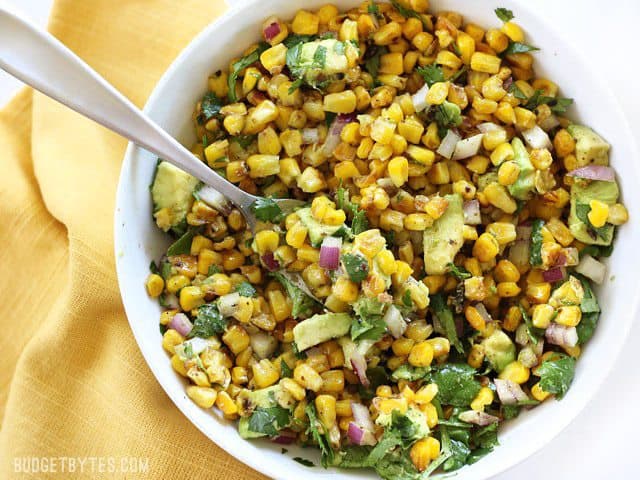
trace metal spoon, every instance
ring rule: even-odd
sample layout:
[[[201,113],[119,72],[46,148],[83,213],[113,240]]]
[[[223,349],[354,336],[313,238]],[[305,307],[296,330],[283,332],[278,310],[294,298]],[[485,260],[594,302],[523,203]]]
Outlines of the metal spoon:
[[[0,6],[0,68],[27,84],[68,107],[117,133],[211,186],[234,204],[243,214],[250,229],[255,230],[257,220],[251,207],[259,198],[240,189],[216,173],[166,132],[75,54],[49,33],[41,30],[26,20]],[[303,202],[289,199],[274,199],[283,211],[291,210]]]

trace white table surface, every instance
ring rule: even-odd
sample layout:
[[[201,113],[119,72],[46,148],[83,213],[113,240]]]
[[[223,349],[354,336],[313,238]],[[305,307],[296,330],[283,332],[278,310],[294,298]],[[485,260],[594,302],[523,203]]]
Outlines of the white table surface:
[[[514,469],[494,478],[494,480],[511,480],[517,475],[518,480],[599,479],[606,477],[617,480],[640,478],[637,468],[639,455],[636,447],[640,422],[640,409],[636,406],[640,399],[640,353],[640,324],[637,320],[627,343],[623,348],[612,373],[605,382],[600,392],[565,431],[542,450]],[[638,35],[640,15],[640,0],[526,0],[529,6],[536,6],[548,20],[562,27],[577,47],[588,53],[596,69],[606,77],[606,72],[613,72],[610,76],[610,84],[620,103],[637,138],[640,138],[640,96],[638,88],[640,69],[638,62]],[[44,26],[53,0],[4,0],[26,13],[40,25]],[[0,71],[0,105],[5,103],[20,87],[19,82]],[[487,8],[494,8],[493,2],[487,2]]]

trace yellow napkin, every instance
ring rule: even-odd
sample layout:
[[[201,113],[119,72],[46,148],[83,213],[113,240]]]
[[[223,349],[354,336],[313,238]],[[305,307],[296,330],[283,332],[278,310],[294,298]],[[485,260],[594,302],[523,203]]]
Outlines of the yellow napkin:
[[[116,184],[127,141],[39,94],[25,88],[0,114],[0,328],[0,478],[89,478],[254,479],[265,478],[230,457],[191,425],[164,393],[142,359],[125,317],[118,292],[113,257],[113,215]],[[222,0],[57,0],[50,19],[50,31],[70,47],[140,107],[159,78],[182,48],[226,7]],[[126,470],[147,470],[137,474]]]

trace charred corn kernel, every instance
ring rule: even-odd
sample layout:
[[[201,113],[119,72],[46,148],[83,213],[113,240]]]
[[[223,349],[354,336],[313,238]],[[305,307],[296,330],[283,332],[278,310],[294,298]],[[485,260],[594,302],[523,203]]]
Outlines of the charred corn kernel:
[[[434,383],[425,385],[416,392],[414,397],[414,401],[419,404],[428,404],[434,399],[438,392],[438,386]]]
[[[524,42],[524,33],[519,25],[511,21],[504,23],[501,28],[502,32],[508,36],[511,41],[516,42]]]
[[[484,349],[481,344],[474,344],[469,351],[467,358],[467,364],[476,369],[481,367],[485,356]]]
[[[342,302],[349,303],[354,302],[357,298],[359,289],[357,284],[349,280],[345,277],[341,275],[332,286],[332,291],[336,298]]]
[[[311,263],[319,261],[319,250],[308,245],[304,245],[298,249],[297,254],[297,259],[306,262]]]
[[[277,322],[280,322],[291,316],[292,305],[287,301],[287,299],[282,292],[283,291],[277,290],[272,290],[267,293],[267,296],[272,314]]]
[[[522,130],[526,130],[532,128],[536,125],[536,118],[535,114],[531,111],[521,107],[514,108],[515,118],[515,124],[518,129]]]
[[[294,371],[294,378],[296,382],[307,389],[316,392],[320,390],[322,386],[322,378],[318,372],[306,363],[297,365]]]
[[[180,333],[173,329],[167,329],[163,336],[162,345],[165,350],[169,353],[174,354],[175,352],[175,346],[185,341],[185,339]]]
[[[408,403],[405,397],[398,398],[386,398],[381,400],[378,404],[378,409],[381,414],[389,414],[396,410],[397,410],[401,413],[405,413],[408,408]]]
[[[389,398],[393,396],[393,392],[391,386],[387,385],[381,385],[376,388],[376,396],[379,397],[385,398]]]
[[[517,296],[521,291],[520,287],[514,282],[500,282],[497,286],[497,293],[499,297],[504,298],[508,298]]]
[[[184,275],[175,275],[170,277],[167,281],[166,287],[168,292],[172,293],[176,293],[183,288],[190,284],[189,278]]]
[[[370,134],[372,139],[376,142],[383,145],[389,145],[392,141],[396,126],[394,122],[387,120],[382,117],[377,117],[371,125],[371,129]]]
[[[349,90],[337,93],[331,93],[324,96],[323,103],[323,109],[326,111],[336,113],[350,113],[354,111],[356,107],[356,97],[353,91]]]
[[[244,127],[245,123],[245,117],[241,115],[237,114],[233,114],[224,118],[223,124],[225,128],[230,135],[237,135],[241,133]]]
[[[242,385],[248,383],[249,380],[247,368],[241,366],[237,366],[232,368],[231,373],[231,378],[233,383],[237,385]]]
[[[332,428],[336,422],[336,398],[331,395],[318,395],[315,400],[315,404],[318,414],[318,418],[322,424],[327,429]]]
[[[485,53],[481,52],[475,52],[471,57],[470,65],[472,70],[491,74],[495,74],[499,72],[501,60],[499,57]]]
[[[512,332],[516,330],[520,324],[522,317],[520,309],[516,306],[513,306],[508,309],[503,322],[503,328],[508,331]]]
[[[380,28],[374,33],[373,38],[375,45],[389,45],[393,43],[401,37],[402,33],[401,25],[396,22],[389,22]]]
[[[390,178],[396,187],[400,187],[406,183],[408,179],[408,169],[409,167],[407,159],[404,157],[396,157],[391,159],[388,165],[388,173]]]
[[[321,377],[323,381],[323,383],[321,391],[323,392],[336,394],[344,391],[345,383],[345,378],[343,370],[329,370],[321,373]]]
[[[150,274],[147,279],[146,284],[146,288],[149,295],[153,298],[159,297],[162,292],[164,288],[164,280],[160,275],[156,274]]]
[[[263,359],[252,365],[253,380],[258,388],[265,388],[274,384],[279,380],[279,371],[276,369],[271,361],[267,359]]]
[[[465,317],[468,323],[476,330],[481,332],[485,330],[486,326],[486,322],[483,316],[481,315],[476,307],[470,305],[465,308],[464,314],[465,312]]]
[[[428,172],[428,177],[431,183],[438,185],[444,185],[450,183],[450,172],[448,166],[446,162],[441,161],[433,165]]]
[[[502,129],[494,129],[496,130],[491,130],[485,133],[483,137],[483,145],[484,149],[488,151],[492,151],[500,145],[507,142],[507,134],[506,130]]]
[[[588,218],[590,222],[595,228],[599,228],[605,225],[609,214],[609,205],[601,201],[595,199],[590,201],[589,206],[590,206],[590,210],[588,214]]]
[[[450,343],[448,339],[441,337],[437,337],[426,341],[432,346],[434,353],[434,358],[438,358],[444,356],[448,354],[450,350]]]
[[[416,231],[423,231],[432,226],[434,221],[434,219],[429,215],[425,213],[414,213],[407,215],[404,219],[404,226],[407,230]]]
[[[557,217],[554,217],[548,221],[545,226],[550,233],[552,234],[554,239],[563,246],[566,247],[570,245],[573,242],[574,238],[569,228]]]
[[[222,391],[217,394],[217,397],[215,401],[215,405],[227,416],[235,416],[238,412],[238,408],[235,402],[231,397],[226,391]]]
[[[518,384],[523,384],[527,382],[529,378],[530,374],[530,370],[522,365],[519,361],[513,361],[507,365],[499,375],[499,378],[505,380],[510,380]]]
[[[489,262],[495,258],[499,251],[499,244],[495,237],[488,233],[483,233],[474,244],[472,254],[476,258],[481,262]]]
[[[426,95],[426,100],[429,104],[434,105],[441,105],[446,99],[448,95],[449,89],[449,82],[435,82],[429,89]],[[451,53],[443,51],[440,53]]]
[[[359,131],[359,124],[356,122],[351,122],[344,127],[340,135],[340,136],[343,141],[352,145],[356,145],[360,142],[361,138]]]
[[[483,192],[488,202],[494,206],[509,214],[513,213],[517,210],[517,205],[514,199],[510,196],[505,187],[497,183],[492,183],[487,186]]]
[[[219,98],[223,98],[227,96],[228,92],[228,74],[225,72],[220,72],[208,78],[208,84],[209,90],[216,94]]]
[[[379,72],[383,74],[388,74],[399,75],[403,74],[404,70],[403,63],[403,54],[399,52],[395,52],[386,54],[380,56],[380,63]]]
[[[249,110],[247,116],[243,133],[246,134],[256,134],[267,126],[268,123],[275,121],[278,117],[278,108],[274,103],[269,100],[264,100],[255,107]]]
[[[206,373],[194,366],[187,370],[187,377],[191,379],[197,386],[206,387],[212,386]]]
[[[182,376],[186,377],[187,375],[187,370],[185,366],[183,361],[181,359],[177,354],[172,355],[172,356],[170,360],[172,367],[176,372]]]
[[[297,185],[303,192],[308,193],[315,193],[325,188],[326,186],[326,182],[323,174],[318,170],[312,167],[307,167],[297,179]]]
[[[421,147],[413,145],[409,145],[406,152],[412,159],[419,163],[428,167],[432,166],[435,160],[435,153],[431,150]]]
[[[306,396],[304,388],[300,386],[297,382],[290,378],[284,378],[280,380],[280,386],[286,391],[295,399],[299,401],[303,400]]]
[[[249,174],[251,178],[261,178],[273,175],[277,175],[280,170],[279,156],[275,155],[267,155],[257,154],[255,155],[251,155],[247,160],[247,164],[249,168]]]
[[[476,96],[473,100],[472,104],[473,108],[478,114],[483,115],[489,115],[494,114],[498,107],[498,103],[492,100],[485,99],[480,97],[481,96]]]
[[[246,330],[241,325],[233,325],[226,329],[226,330],[222,337],[222,340],[225,344],[234,354],[238,354],[247,348],[250,343],[250,338]]]
[[[546,329],[550,324],[553,317],[555,313],[555,309],[551,305],[547,304],[538,304],[533,307],[532,320],[532,324],[537,328]]]
[[[216,400],[217,396],[217,391],[212,388],[206,387],[192,386],[188,386],[186,390],[187,395],[199,406],[206,409],[211,408],[214,404]]]
[[[473,54],[476,48],[476,43],[472,36],[462,32],[459,32],[456,40],[456,44],[460,53],[460,57],[465,65],[469,65]]]
[[[504,259],[499,261],[494,269],[493,274],[498,282],[518,282],[520,279],[520,273],[515,265],[511,261]]]
[[[506,161],[500,165],[498,172],[498,181],[500,185],[507,186],[514,184],[517,180],[519,176],[520,172],[520,168],[515,162],[511,161]]]
[[[415,343],[412,339],[404,337],[400,337],[393,342],[391,346],[392,350],[395,355],[400,357],[409,355],[410,352]]]
[[[546,282],[539,283],[535,283],[527,285],[526,292],[526,296],[529,301],[536,304],[547,303],[550,297],[551,287],[550,283]]]
[[[411,448],[410,453],[410,458],[414,466],[418,472],[422,472],[427,469],[432,459],[432,447],[430,445],[429,439],[433,437],[429,437],[417,441]],[[439,445],[438,448],[439,451]]]
[[[496,29],[490,29],[486,32],[485,36],[487,44],[497,53],[500,53],[507,49],[509,43],[509,39],[506,34]]]
[[[503,101],[498,104],[498,107],[494,113],[494,115],[497,119],[506,124],[516,124],[516,115],[513,106],[507,102]]]
[[[301,175],[301,171],[297,161],[292,158],[285,158],[280,160],[279,161],[279,170],[278,177],[287,187],[291,187],[294,183],[297,177]]]
[[[464,280],[464,286],[465,290],[464,292],[465,298],[475,301],[482,301],[486,299],[487,295],[487,290],[482,276],[474,276]]]
[[[424,131],[424,127],[417,120],[407,119],[407,121],[401,122],[398,125],[398,133],[403,137],[409,142],[415,144],[419,144],[421,138]]]
[[[532,164],[536,169],[540,170],[544,170],[548,169],[551,165],[553,161],[551,154],[546,148],[541,149],[535,149],[531,150],[530,155],[530,159]]]
[[[183,288],[180,292],[180,302],[181,308],[185,311],[190,311],[205,303],[204,302],[204,293],[200,287],[194,286],[189,286]]]
[[[319,23],[323,25],[327,25],[338,16],[339,12],[338,8],[334,5],[330,4],[326,4],[319,8],[316,13],[319,19]]]
[[[320,19],[318,15],[304,10],[299,10],[292,21],[291,26],[293,33],[301,35],[314,35],[318,33]]]
[[[427,424],[430,428],[434,428],[438,423],[438,415],[436,407],[432,403],[428,403],[419,406],[420,411],[426,415],[427,419]]]
[[[541,402],[543,401],[551,395],[549,392],[544,391],[541,387],[539,382],[538,381],[531,389],[531,393],[534,398],[535,399]]]
[[[265,69],[271,73],[277,73],[285,65],[286,59],[287,48],[284,44],[280,43],[264,51],[260,56],[260,62]]]
[[[278,135],[272,127],[268,127],[262,131],[258,135],[258,150],[260,154],[273,155],[278,155],[282,147]]]
[[[493,235],[496,239],[500,245],[505,245],[510,243],[516,240],[516,230],[515,226],[511,223],[505,222],[495,222],[488,225],[487,226],[485,231]]]
[[[212,275],[208,284],[211,289],[216,295],[221,296],[230,293],[232,286],[231,282],[228,276],[220,273],[215,273],[217,274]]]
[[[357,43],[359,39],[358,36],[358,25],[356,21],[351,20],[347,17],[342,24],[339,31],[339,39],[344,42],[353,42]]]
[[[581,310],[579,306],[563,306],[558,309],[558,313],[554,321],[559,324],[564,326],[571,327],[575,327],[580,323],[581,319]]]
[[[340,209],[329,210],[322,221],[327,225],[334,226],[338,226],[344,223],[346,219],[346,215],[344,211]]]
[[[382,250],[376,257],[377,264],[382,272],[386,275],[390,275],[395,274],[398,268],[396,262],[392,253],[388,250]]]
[[[271,253],[276,250],[279,244],[279,235],[275,231],[269,230],[262,230],[255,235],[255,242],[257,251],[259,255],[263,255],[267,253]]]
[[[571,154],[575,152],[575,141],[566,129],[563,128],[558,130],[553,140],[554,147],[556,154],[559,158],[564,158]]]
[[[411,39],[411,43],[418,51],[423,52],[429,48],[433,42],[434,38],[430,33],[426,32],[419,32]]]
[[[433,360],[434,354],[434,350],[431,344],[427,341],[423,341],[413,346],[410,353],[408,358],[408,362],[413,366],[420,367],[425,367],[430,365]]]
[[[480,174],[484,174],[486,172],[490,162],[490,158],[480,155],[474,155],[467,163],[467,168],[474,173]]]
[[[503,162],[513,160],[515,155],[513,148],[509,143],[505,142],[497,146],[493,151],[490,156],[491,161],[494,165],[498,166],[502,164]]]
[[[334,168],[334,176],[340,180],[345,180],[361,175],[357,168],[355,164],[351,161],[345,161],[337,164]]]
[[[279,137],[280,142],[285,150],[286,154],[291,157],[298,155],[302,153],[301,144],[302,146],[302,139],[301,132],[297,130],[288,129],[281,133]],[[299,175],[299,166],[298,171],[297,175]],[[287,183],[284,179],[282,180]]]
[[[423,28],[422,22],[418,19],[412,17],[407,19],[405,23],[402,26],[402,33],[405,38],[410,41],[419,33],[422,32]]]
[[[471,408],[476,411],[484,411],[484,408],[492,403],[494,399],[494,395],[492,390],[487,387],[482,387],[474,399],[470,404]]]
[[[616,225],[621,225],[627,222],[629,217],[628,212],[626,208],[623,204],[618,203],[613,205],[608,208],[608,213],[607,222]]]

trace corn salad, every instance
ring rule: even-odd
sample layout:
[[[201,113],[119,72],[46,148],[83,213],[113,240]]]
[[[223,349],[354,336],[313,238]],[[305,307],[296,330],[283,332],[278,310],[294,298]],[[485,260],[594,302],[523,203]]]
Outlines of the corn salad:
[[[606,266],[598,259],[610,255],[615,228],[629,220],[608,158],[610,145],[591,128],[572,122],[566,114],[573,100],[561,96],[557,83],[534,74],[534,50],[511,11],[498,7],[495,24],[487,28],[468,22],[457,12],[429,12],[428,0],[405,0],[388,3],[367,2],[343,13],[330,3],[315,11],[301,10],[291,19],[267,18],[259,41],[213,75],[193,117],[198,140],[192,154],[243,190],[264,197],[252,206],[259,223],[255,233],[248,231],[244,216],[192,177],[160,160],[151,190],[156,224],[176,239],[145,281],[148,294],[160,302],[162,342],[175,372],[185,378],[187,395],[199,406],[237,421],[241,437],[318,446],[323,467],[372,468],[383,478],[423,479],[435,471],[452,471],[478,460],[496,445],[499,424],[550,398],[567,394],[583,344],[592,336],[601,311],[592,286],[607,280]],[[272,198],[294,198],[305,203],[292,211],[283,211]]]

